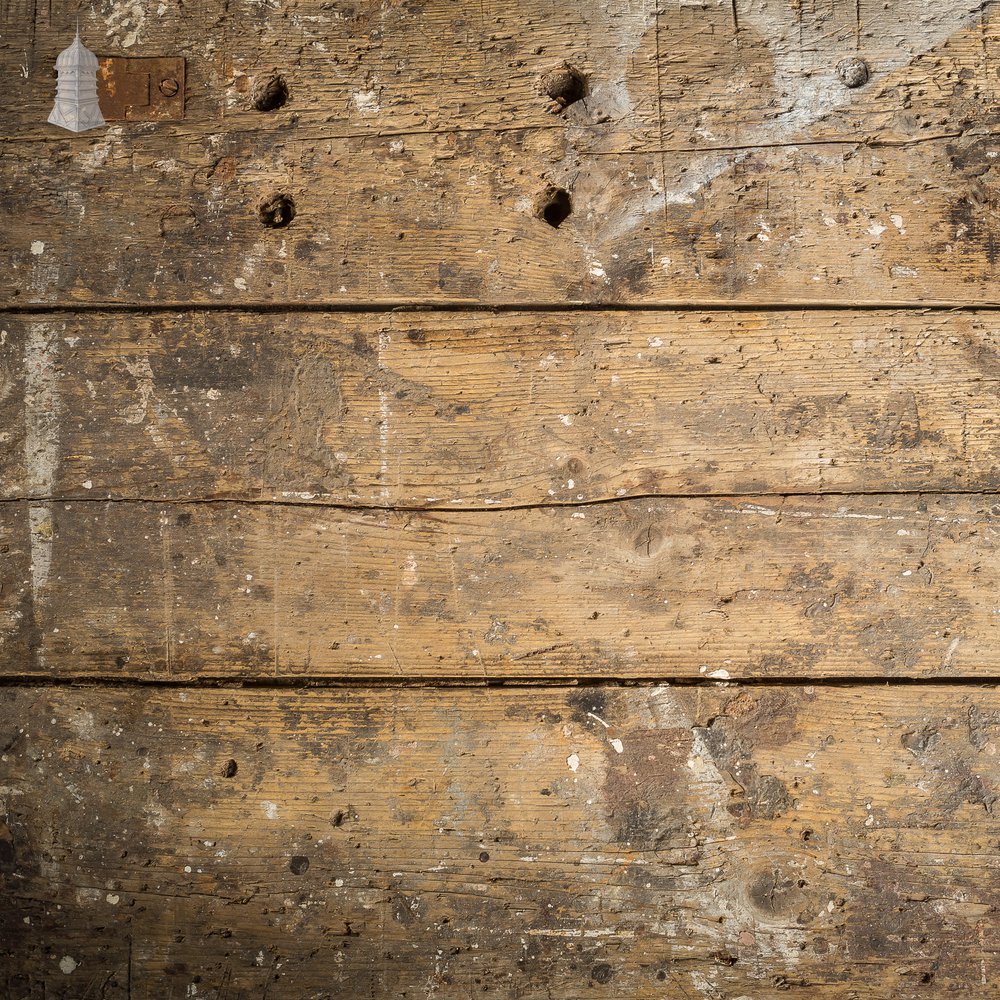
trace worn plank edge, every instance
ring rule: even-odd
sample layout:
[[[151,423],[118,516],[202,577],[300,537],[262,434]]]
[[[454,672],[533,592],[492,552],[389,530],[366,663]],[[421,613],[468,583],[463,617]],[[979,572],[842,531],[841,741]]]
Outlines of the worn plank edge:
[[[139,304],[112,300],[11,304],[0,305],[0,315],[73,315],[98,313],[140,315],[154,315],[175,312],[197,313],[228,312],[247,314],[344,314],[423,313],[427,312],[497,314],[522,313],[642,313],[659,311],[753,313],[796,311],[808,312],[839,311],[847,313],[884,311],[951,312],[1000,312],[1000,299],[855,300],[827,299],[796,300],[666,299],[653,299],[637,302],[575,300],[561,303],[529,300],[491,303],[475,299],[370,299],[359,301],[332,301],[291,302],[241,301],[199,302],[177,301]]]
[[[701,676],[672,675],[614,678],[603,675],[550,676],[543,674],[491,679],[428,675],[414,675],[403,680],[396,674],[349,677],[254,676],[238,677],[210,674],[142,677],[100,673],[70,674],[0,674],[0,689],[22,688],[43,689],[203,689],[238,691],[248,689],[298,691],[305,690],[351,690],[520,689],[571,690],[598,688],[621,689],[668,687],[713,689],[768,688],[983,688],[1000,688],[1000,675],[920,676],[818,676],[787,674],[771,676],[752,676],[722,680]]]
[[[92,490],[81,494],[73,493],[37,495],[30,494],[0,498],[0,509],[6,506],[68,503],[105,505],[112,504],[195,506],[218,504],[281,509],[286,508],[320,509],[352,511],[473,514],[497,512],[538,511],[556,508],[588,508],[647,501],[749,500],[758,499],[780,500],[786,498],[819,499],[832,497],[875,498],[913,497],[920,498],[971,497],[1000,498],[1000,490],[985,490],[950,488],[946,490],[924,489],[872,490],[845,489],[786,491],[663,493],[633,493],[580,500],[549,499],[545,501],[513,504],[496,503],[479,505],[438,504],[434,505],[352,503],[326,500],[321,495],[311,499],[280,499],[242,496],[238,494],[178,497],[106,495]]]

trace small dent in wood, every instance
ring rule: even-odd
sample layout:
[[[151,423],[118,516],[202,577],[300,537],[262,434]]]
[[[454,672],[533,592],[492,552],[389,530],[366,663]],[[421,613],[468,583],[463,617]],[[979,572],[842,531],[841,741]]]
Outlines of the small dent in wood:
[[[553,112],[558,112],[582,99],[586,93],[586,80],[582,73],[570,64],[563,62],[562,64],[549,71],[542,76],[539,83],[540,91],[552,100],[549,110]]]
[[[554,228],[558,228],[570,215],[572,211],[572,204],[570,194],[564,189],[549,185],[535,198],[535,216]]]
[[[296,215],[295,202],[289,194],[277,194],[263,200],[259,205],[258,212],[261,223],[268,228],[284,228],[292,222]]]
[[[612,979],[613,973],[613,969],[609,963],[603,962],[597,964],[592,967],[590,975],[593,981],[602,984],[606,984]]]
[[[253,98],[253,107],[260,112],[269,113],[279,109],[285,105],[289,98],[289,89],[285,80],[279,75],[275,74],[258,86],[255,90]]]

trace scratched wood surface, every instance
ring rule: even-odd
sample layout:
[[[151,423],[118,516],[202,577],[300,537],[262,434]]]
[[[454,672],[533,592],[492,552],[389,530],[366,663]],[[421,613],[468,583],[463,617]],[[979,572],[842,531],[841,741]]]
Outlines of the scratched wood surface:
[[[997,203],[999,21],[980,0],[585,0],[294,0],[288,3],[0,0],[0,755],[0,1000],[331,1000],[344,997],[926,1000],[947,995],[1000,1000],[997,870],[1000,708]],[[83,39],[99,56],[185,59],[184,119],[122,122],[78,136],[47,126],[57,56],[79,16]]]
[[[40,5],[28,0],[0,2],[2,70],[15,98],[5,110],[5,133],[16,139],[51,139],[55,133],[45,123],[50,108],[54,59],[71,38],[78,15],[84,41],[101,56],[183,56],[187,72],[184,124],[157,122],[156,135],[196,135],[211,130],[280,134],[290,126],[314,139],[518,129],[574,129],[608,150],[607,137],[650,149],[769,144],[815,138],[905,140],[984,125],[964,120],[995,100],[997,83],[989,65],[997,35],[987,6],[968,0],[945,4],[828,0],[800,6],[756,0],[733,7],[729,0],[696,4],[673,0],[657,4],[612,0],[598,4],[485,0],[478,4],[353,2],[332,4],[321,0],[233,7],[219,0],[169,5],[153,11],[136,2],[81,9],[62,0]],[[551,71],[568,63],[583,77],[578,100],[566,106],[549,98]],[[860,57],[868,62],[869,80],[858,87],[846,86],[837,70],[845,60]],[[280,77],[282,84],[262,100],[263,86]]]
[[[115,4],[103,19],[91,12],[84,25],[101,55],[185,55],[191,94],[184,122],[113,126],[94,135],[71,136],[40,125],[52,93],[48,70],[73,17],[57,3],[30,18],[19,2],[5,4],[4,62],[11,89],[27,95],[22,112],[8,112],[3,133],[0,243],[11,266],[0,304],[199,302],[383,302],[916,301],[995,299],[991,288],[996,240],[995,195],[996,30],[983,4],[821,4],[815,11],[754,2],[734,20],[732,4],[641,6],[487,5],[457,13],[453,4],[265,7],[225,11],[224,4],[176,5],[155,16],[141,3]],[[590,95],[555,114],[538,82],[565,60],[580,62]],[[288,75],[289,101],[272,113],[253,110],[254,96],[274,73]],[[571,213],[557,230],[536,216],[550,186],[568,192]],[[292,199],[296,217],[278,230],[262,223],[260,208],[281,195]],[[844,86],[838,66],[863,56],[872,75],[861,87]]]
[[[288,500],[386,507],[489,507],[599,501],[630,495],[664,494],[996,490],[1000,484],[1000,422],[996,414],[1000,320],[994,312],[833,311],[758,312],[290,314],[202,313],[7,316],[0,325],[0,368],[7,447],[0,461],[2,497],[218,498]]]
[[[996,687],[924,688],[533,689],[514,691],[375,689],[348,692],[272,693],[196,689],[84,690],[38,688],[3,692],[0,868],[12,890],[0,914],[0,954],[17,955],[19,965],[0,964],[6,996],[59,998],[284,997],[739,997],[918,998],[997,995],[996,754],[1000,739],[1000,696]]]
[[[1000,675],[998,537],[1000,510],[994,497],[837,496],[786,499],[771,506],[731,499],[635,500],[612,505],[485,512],[368,512],[253,504],[21,503],[0,505],[2,639],[0,669],[4,675],[136,678],[446,678],[476,682],[508,678],[823,677],[992,677]]]

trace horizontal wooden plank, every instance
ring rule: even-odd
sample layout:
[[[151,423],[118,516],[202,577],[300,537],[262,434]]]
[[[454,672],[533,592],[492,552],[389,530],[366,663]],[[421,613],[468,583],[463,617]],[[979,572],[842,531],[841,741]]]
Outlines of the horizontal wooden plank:
[[[0,155],[3,253],[10,265],[0,305],[102,303],[280,303],[371,304],[400,302],[534,304],[580,302],[996,302],[991,283],[997,223],[988,207],[995,194],[992,139],[969,136],[906,147],[834,144],[737,152],[580,154],[560,131],[415,138],[308,141],[286,138],[264,145],[238,133],[222,133],[218,142],[179,142],[166,148],[113,129],[89,146],[75,140],[8,146]],[[538,216],[547,191],[566,189],[572,212],[557,229]],[[260,213],[284,198],[281,219],[295,218],[282,228],[268,228]]]
[[[738,500],[628,501],[609,505],[485,512],[369,512],[248,504],[13,503],[1,507],[0,669],[6,676],[416,678],[485,681],[507,678],[832,677],[999,677],[997,507],[993,497],[882,497],[789,498],[770,507]]]
[[[657,494],[1000,489],[1000,422],[996,417],[1000,313],[824,312],[722,312],[526,314],[390,313],[371,315],[196,313],[132,316],[101,314],[1,317],[0,350],[6,444],[0,464],[0,495],[6,498],[101,497],[168,499],[242,498],[385,506],[499,507]]]
[[[200,6],[132,26],[135,53],[161,53],[176,28],[210,63],[191,66],[193,123],[123,123],[93,134],[54,133],[5,145],[0,157],[0,246],[11,267],[0,304],[103,302],[432,302],[868,301],[993,300],[995,153],[989,122],[995,99],[995,30],[978,3],[955,6],[827,4],[808,18],[752,3],[734,23],[731,3],[696,9],[668,4],[658,36],[653,8],[596,4],[548,18],[546,7],[526,19],[543,26],[540,36],[501,27],[488,43],[472,26],[491,16],[522,24],[523,7],[456,16],[452,3],[395,7],[389,23],[361,8],[365,28],[323,5],[247,19],[243,10],[216,21],[206,41]],[[316,114],[241,112],[256,124],[244,127],[219,104],[246,104],[251,75],[274,69],[273,35],[284,32],[280,47],[313,52],[315,70],[340,96],[317,87]],[[553,118],[537,89],[544,67],[590,49],[594,37],[594,99]],[[864,41],[876,76],[856,90],[841,85],[836,67]],[[555,229],[537,216],[550,186],[568,191],[571,214]],[[340,63],[307,35],[342,31],[347,51]],[[44,111],[38,68],[24,55],[33,116]],[[260,208],[290,197],[296,216],[285,228],[269,228],[276,214]],[[518,80],[508,103],[490,85],[501,65]],[[42,33],[47,61],[57,48],[58,10]],[[117,44],[128,20],[116,6],[108,36]],[[231,65],[243,37],[253,37],[245,69]],[[466,74],[470,47],[495,50]],[[380,70],[355,57],[376,48]],[[431,38],[450,54],[442,66]],[[556,42],[579,37],[579,50]]]
[[[0,977],[6,996],[25,998],[288,998],[470,996],[509,997],[782,998],[789,995],[860,1000],[995,995],[998,972],[996,834],[1000,695],[995,687],[656,689],[417,690],[287,693],[252,691],[14,689],[1,693]]]
[[[428,0],[417,5],[359,0],[349,6],[302,0],[293,7],[265,5],[239,10],[220,0],[150,9],[124,5],[82,10],[62,0],[39,7],[24,0],[0,3],[0,63],[8,68],[11,97],[2,126],[5,139],[52,138],[61,134],[46,123],[54,91],[53,68],[57,54],[71,40],[77,15],[84,41],[101,56],[175,56],[185,58],[187,83],[184,123],[156,122],[154,135],[173,138],[222,129],[244,132],[294,130],[311,138],[547,127],[578,129],[600,142],[611,136],[650,148],[768,144],[861,134],[887,140],[907,139],[923,131],[962,130],[997,93],[990,67],[997,35],[988,8],[969,0],[941,3],[824,0],[796,9],[762,0],[665,1],[656,5],[616,0],[562,4],[553,0],[496,2]],[[568,62],[582,77],[582,98],[560,108],[550,99],[553,72]],[[863,58],[868,72],[848,80],[841,64]],[[265,87],[279,77],[284,86]]]

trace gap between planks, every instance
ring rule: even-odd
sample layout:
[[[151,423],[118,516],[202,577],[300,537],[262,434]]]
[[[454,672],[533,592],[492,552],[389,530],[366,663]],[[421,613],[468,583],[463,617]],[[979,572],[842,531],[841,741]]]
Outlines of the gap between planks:
[[[197,676],[125,677],[92,673],[85,675],[61,675],[16,674],[0,675],[0,688],[155,688],[240,690],[247,689],[309,690],[366,689],[542,689],[547,690],[593,688],[625,689],[666,687],[715,689],[720,688],[778,687],[797,688],[836,688],[851,689],[885,687],[1000,688],[1000,675],[944,677],[893,677],[849,676],[823,677],[792,675],[721,679],[702,677],[669,676],[621,679],[581,674],[571,678],[529,675],[500,679],[432,677],[418,675],[401,681],[398,675],[367,675],[363,677],[307,677],[301,676],[265,677]]]
[[[403,513],[502,513],[567,508],[572,509],[607,506],[646,501],[666,501],[729,500],[735,502],[759,500],[782,501],[792,498],[819,499],[830,497],[858,498],[935,497],[964,496],[990,498],[1000,498],[1000,491],[950,488],[945,490],[924,489],[916,490],[885,490],[869,491],[849,489],[735,493],[731,491],[719,492],[663,493],[633,493],[610,497],[600,497],[584,500],[553,500],[505,505],[501,503],[472,505],[455,503],[444,505],[369,504],[328,501],[318,497],[312,500],[230,496],[202,497],[95,496],[91,493],[40,496],[28,495],[0,498],[0,507],[27,504],[118,504],[188,506],[223,504],[235,506],[337,510],[350,512]]]
[[[374,315],[384,313],[451,313],[497,315],[501,314],[703,312],[753,313],[770,312],[824,312],[837,311],[845,313],[902,311],[921,312],[1000,312],[1000,300],[863,300],[848,302],[832,299],[756,301],[751,299],[650,300],[639,303],[590,301],[493,303],[474,299],[430,301],[368,299],[350,302],[193,302],[181,301],[137,304],[118,302],[75,302],[8,304],[0,307],[0,315],[42,315],[106,313],[110,314],[149,315],[180,312],[193,313],[228,312],[247,314],[327,314]]]

